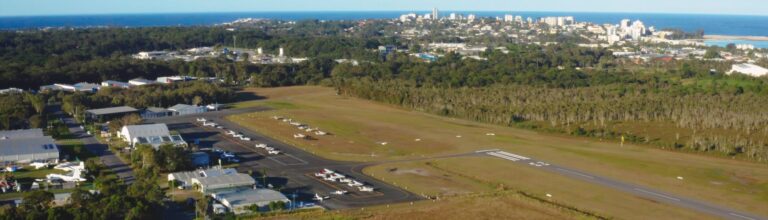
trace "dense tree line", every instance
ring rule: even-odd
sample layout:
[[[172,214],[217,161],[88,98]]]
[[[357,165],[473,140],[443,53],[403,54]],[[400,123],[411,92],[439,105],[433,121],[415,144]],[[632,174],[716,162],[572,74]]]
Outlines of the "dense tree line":
[[[12,93],[10,94],[0,95],[0,130],[18,129],[25,128],[42,128],[47,118],[46,115],[46,104],[43,96],[26,93]]]
[[[659,123],[650,129],[660,129],[667,123],[694,132],[689,140],[663,140],[659,142],[665,146],[690,149],[700,151],[715,151],[731,155],[740,155],[760,161],[768,161],[768,115],[764,111],[768,106],[768,96],[753,94],[688,94],[684,93],[674,94],[662,92],[674,88],[655,88],[639,85],[613,85],[571,88],[552,88],[529,86],[508,85],[479,88],[466,88],[416,87],[400,81],[377,81],[361,79],[352,81],[346,81],[338,87],[340,93],[402,106],[431,113],[511,126],[529,122],[545,122],[544,126],[555,128],[571,133],[575,129],[592,128],[611,133],[612,123],[621,122]],[[651,140],[639,139],[638,142],[647,142]],[[711,131],[729,131],[715,134]],[[622,134],[610,134],[615,138]]]
[[[354,24],[349,22],[331,22],[305,21],[294,25],[274,22],[257,27],[244,28],[229,32],[226,27],[167,27],[70,29],[37,31],[0,31],[0,88],[16,87],[24,89],[36,89],[42,85],[57,83],[96,82],[104,80],[126,80],[138,77],[143,77],[152,79],[158,76],[185,74],[226,77],[235,73],[237,64],[225,59],[204,60],[194,64],[187,64],[181,61],[173,62],[145,61],[133,60],[129,56],[141,51],[166,50],[179,50],[204,46],[232,47],[236,35],[239,48],[255,48],[262,47],[266,52],[277,53],[278,48],[285,48],[287,55],[294,57],[307,57],[325,59],[355,58],[360,59],[377,59],[376,53],[370,51],[382,43],[375,35],[364,39],[362,34],[345,34],[345,30]],[[240,75],[251,75],[251,71]]]

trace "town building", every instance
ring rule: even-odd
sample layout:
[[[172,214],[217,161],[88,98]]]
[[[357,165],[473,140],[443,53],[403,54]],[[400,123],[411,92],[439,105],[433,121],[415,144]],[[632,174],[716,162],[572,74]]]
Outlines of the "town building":
[[[184,104],[177,104],[167,109],[172,112],[172,115],[186,115],[203,113],[207,112],[207,107],[205,106],[196,106]]]
[[[151,51],[147,52],[139,52],[139,53],[134,55],[135,60],[136,59],[149,60],[153,60],[158,59],[168,54],[168,52],[162,51]]]
[[[24,91],[24,90],[17,88],[12,88],[14,87],[0,90],[0,94],[4,94],[19,93],[23,93]]]
[[[183,188],[187,188],[192,187],[192,178],[203,178],[216,177],[226,175],[233,175],[238,173],[234,168],[229,168],[225,169],[218,167],[208,169],[191,171],[179,172],[168,174],[168,181],[176,181],[176,186]]]
[[[101,84],[102,87],[122,88],[126,89],[131,87],[132,85],[126,82],[122,82],[110,80],[106,80],[108,81],[103,81]]]
[[[206,173],[205,176],[197,176],[190,178],[191,185],[197,190],[203,193],[208,194],[218,192],[225,190],[230,190],[236,188],[248,188],[253,187],[256,183],[254,179],[249,175],[235,172],[230,174],[229,172],[221,175],[211,175],[210,173]]]
[[[735,73],[739,73],[755,77],[759,77],[764,76],[768,74],[768,69],[752,64],[747,63],[744,63],[740,64],[736,64],[732,65],[732,69],[728,72],[726,73],[729,75]]]
[[[141,113],[141,117],[145,119],[159,118],[171,116],[174,113],[171,111],[163,108],[155,107],[148,107]]]
[[[124,116],[132,114],[138,114],[140,111],[132,107],[126,106],[119,107],[112,107],[108,108],[94,109],[86,110],[85,117],[87,120],[96,121],[102,122],[124,117]]]
[[[155,84],[157,82],[155,81],[149,80],[142,78],[137,78],[135,79],[129,80],[129,82],[128,83],[133,86],[139,86]]]
[[[225,191],[217,193],[213,193],[211,196],[218,201],[233,213],[238,214],[246,213],[251,211],[249,207],[257,206],[259,211],[269,211],[269,204],[274,203],[281,202],[285,204],[290,204],[291,200],[289,199],[283,194],[277,191],[268,189],[241,189],[237,190]]]
[[[60,152],[58,147],[52,137],[44,135],[41,129],[29,129],[27,130],[20,130],[0,131],[0,164],[13,164],[24,163],[41,162],[58,163]]]
[[[132,125],[124,126],[118,136],[122,138],[131,145],[130,146],[135,148],[137,145],[144,144],[149,145],[156,149],[165,144],[171,144],[177,146],[186,146],[187,144],[180,135],[171,135],[166,124],[149,124],[145,125]]]
[[[100,87],[101,86],[97,84],[81,82],[73,85],[67,84],[57,84],[42,86],[40,87],[40,91],[57,91],[80,92],[97,92]]]

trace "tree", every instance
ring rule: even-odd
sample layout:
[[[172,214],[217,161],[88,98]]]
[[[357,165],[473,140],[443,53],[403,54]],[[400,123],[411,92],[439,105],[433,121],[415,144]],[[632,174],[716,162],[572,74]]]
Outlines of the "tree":
[[[704,57],[706,59],[712,59],[721,58],[721,57],[718,50],[715,48],[710,48],[706,50]]]
[[[193,99],[192,104],[196,106],[198,106],[203,103],[203,98],[199,96],[195,96]]]
[[[49,208],[53,203],[54,198],[54,194],[50,192],[42,190],[33,191],[28,193],[23,197],[23,201],[21,205],[22,209],[23,209],[27,212],[42,212]]]
[[[196,206],[196,215],[199,219],[201,217],[203,218],[207,217],[209,215],[210,211],[211,198],[209,196],[205,195],[204,195],[196,201],[195,208]]]

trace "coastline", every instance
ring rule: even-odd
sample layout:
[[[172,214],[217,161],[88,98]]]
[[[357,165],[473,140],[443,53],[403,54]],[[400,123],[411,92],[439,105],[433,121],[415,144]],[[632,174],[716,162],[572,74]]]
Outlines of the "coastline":
[[[704,35],[703,40],[737,40],[758,41],[768,41],[768,36],[745,36],[725,35]]]

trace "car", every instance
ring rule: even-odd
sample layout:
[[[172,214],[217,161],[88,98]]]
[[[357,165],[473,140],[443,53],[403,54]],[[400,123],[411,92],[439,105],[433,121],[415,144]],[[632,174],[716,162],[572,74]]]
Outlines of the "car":
[[[267,148],[267,145],[262,143],[258,144],[256,144],[255,147],[258,148]]]
[[[204,118],[197,118],[197,120],[196,118],[197,122],[204,122],[208,121]]]
[[[243,137],[240,137],[241,140],[245,141],[249,141],[253,140],[249,137],[241,136]]]
[[[220,153],[225,152],[221,149],[216,147],[213,147],[212,150],[214,152]]]
[[[238,163],[241,161],[238,158],[234,157],[228,157],[225,159],[227,162],[234,163]]]
[[[275,150],[271,150],[273,151],[269,151],[267,152],[271,155],[277,155],[281,153],[282,152]]]
[[[222,129],[222,130],[226,128],[222,126],[216,126],[217,129]]]
[[[235,157],[237,156],[233,153],[229,152],[223,152],[222,155],[222,157],[229,158]]]

